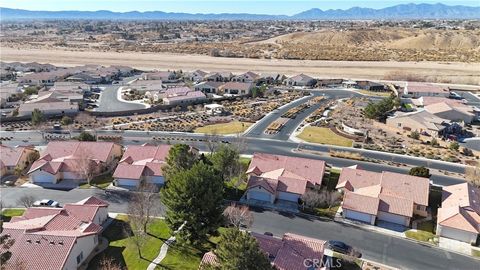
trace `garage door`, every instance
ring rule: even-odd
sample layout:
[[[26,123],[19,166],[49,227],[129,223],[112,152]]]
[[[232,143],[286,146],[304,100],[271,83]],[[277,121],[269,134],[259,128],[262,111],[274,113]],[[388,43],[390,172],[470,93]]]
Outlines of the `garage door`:
[[[271,201],[270,197],[271,195],[267,193],[256,191],[249,191],[249,199],[252,199],[266,201],[270,202]]]
[[[364,213],[348,210],[345,209],[344,211],[345,213],[345,217],[349,219],[365,222],[370,224],[371,222],[371,215]]]
[[[45,172],[41,171],[35,171],[31,176],[34,183],[55,183],[55,176]]]
[[[386,221],[389,222],[402,225],[407,226],[406,221],[407,218],[403,216],[393,214],[379,211],[377,216],[378,220]]]
[[[279,192],[278,195],[278,199],[283,200],[295,202],[298,202],[298,197],[299,199],[300,195],[286,192]]]

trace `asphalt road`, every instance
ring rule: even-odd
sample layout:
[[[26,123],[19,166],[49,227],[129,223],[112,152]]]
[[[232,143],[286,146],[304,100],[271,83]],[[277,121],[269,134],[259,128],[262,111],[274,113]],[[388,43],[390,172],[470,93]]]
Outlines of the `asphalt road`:
[[[141,104],[124,102],[117,99],[117,92],[120,86],[118,85],[101,85],[99,86],[105,88],[101,93],[100,98],[98,102],[99,103],[98,108],[97,107],[95,111],[106,112],[129,110],[142,109],[146,107]]]
[[[289,214],[253,209],[254,221],[251,230],[260,233],[271,232],[278,237],[288,232],[326,240],[341,240],[359,249],[363,254],[364,258],[403,269],[418,269],[422,270],[451,269],[473,270],[478,268],[480,262],[472,258],[402,239],[366,230],[353,226],[326,220],[309,219]],[[5,207],[23,207],[16,201],[22,196],[28,194],[34,195],[38,199],[48,198],[58,201],[62,204],[79,201],[89,196],[96,196],[110,203],[109,211],[123,213],[127,211],[129,196],[128,192],[115,192],[105,195],[103,191],[95,189],[76,189],[69,191],[62,191],[37,188],[0,188],[0,194]],[[160,215],[164,211],[160,210]]]

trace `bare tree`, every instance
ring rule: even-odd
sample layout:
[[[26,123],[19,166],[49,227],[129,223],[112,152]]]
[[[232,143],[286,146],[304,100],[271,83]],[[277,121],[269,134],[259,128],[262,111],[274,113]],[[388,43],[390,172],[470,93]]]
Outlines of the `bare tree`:
[[[478,164],[475,166],[467,166],[465,169],[465,176],[466,180],[476,187],[479,187],[480,189],[480,163],[476,163]]]
[[[130,217],[135,220],[135,224],[142,229],[143,233],[148,234],[147,229],[152,217],[158,214],[159,208],[159,200],[156,191],[157,188],[153,185],[142,183],[139,188],[138,191],[133,194],[131,199],[129,203],[127,212]]]
[[[324,190],[326,199],[326,203],[328,206],[328,208],[329,210],[339,202],[341,198],[341,193],[337,191],[332,191]]]
[[[253,224],[253,215],[250,211],[248,206],[243,205],[241,206],[237,206],[237,205],[233,203],[225,209],[223,213],[229,224],[234,226],[238,228],[242,226],[249,227]]]
[[[112,257],[108,256],[105,256],[101,259],[100,264],[100,269],[103,270],[121,270],[123,269],[120,264],[117,263]]]
[[[17,201],[18,204],[21,204],[26,208],[32,207],[34,203],[36,200],[35,196],[31,195],[22,195]]]
[[[307,190],[301,197],[302,202],[303,200],[303,206],[309,208],[315,208],[320,206],[325,200],[324,194],[316,190]]]
[[[220,136],[214,131],[215,132],[205,134],[205,143],[207,147],[211,154],[215,152],[218,148],[221,142],[220,141]]]
[[[91,153],[88,149],[84,148],[83,148],[79,151],[75,164],[75,171],[78,172],[79,176],[85,179],[88,184],[91,185],[93,179],[99,171],[99,167],[95,162],[92,157]]]

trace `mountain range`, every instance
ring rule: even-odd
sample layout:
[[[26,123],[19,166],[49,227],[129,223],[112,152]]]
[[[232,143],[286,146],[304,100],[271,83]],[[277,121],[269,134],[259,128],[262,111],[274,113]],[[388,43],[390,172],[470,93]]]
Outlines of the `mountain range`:
[[[182,13],[155,11],[140,12],[136,11],[126,12],[114,12],[105,10],[93,11],[35,11],[19,9],[4,8],[0,7],[0,20],[30,19],[83,19],[106,20],[370,20],[391,20],[414,19],[480,19],[480,7],[464,6],[459,5],[453,6],[441,4],[412,4],[402,4],[380,9],[353,7],[349,9],[335,9],[323,10],[315,8],[290,16],[284,15],[253,14],[245,13]]]

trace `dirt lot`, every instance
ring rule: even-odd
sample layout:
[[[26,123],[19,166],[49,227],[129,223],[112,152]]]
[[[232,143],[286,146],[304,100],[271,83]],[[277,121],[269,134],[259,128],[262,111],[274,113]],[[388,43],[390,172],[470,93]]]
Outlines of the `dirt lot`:
[[[426,62],[404,62],[386,61],[382,62],[362,61],[336,61],[302,60],[280,60],[212,57],[201,55],[185,55],[162,53],[106,52],[73,51],[38,49],[19,49],[0,47],[1,61],[11,62],[15,61],[26,62],[37,62],[68,66],[89,64],[108,65],[126,65],[142,69],[178,69],[189,70],[202,69],[208,71],[215,71],[222,70],[234,72],[243,72],[249,70],[268,73],[276,72],[290,75],[304,73],[322,78],[329,78],[334,77],[360,79],[382,79],[391,72],[398,72],[413,73],[418,75],[443,77],[459,83],[463,81],[469,83],[480,78],[480,63],[448,63]]]

